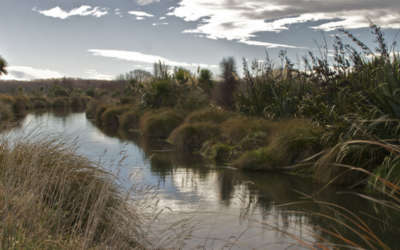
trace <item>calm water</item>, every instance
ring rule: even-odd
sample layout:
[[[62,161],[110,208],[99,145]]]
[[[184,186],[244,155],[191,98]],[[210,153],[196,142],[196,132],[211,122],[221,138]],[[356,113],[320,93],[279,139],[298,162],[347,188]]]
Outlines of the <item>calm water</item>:
[[[198,249],[221,249],[228,239],[239,242],[231,249],[285,249],[295,242],[287,233],[318,242],[322,242],[313,233],[329,238],[328,234],[321,229],[339,230],[342,235],[361,244],[348,228],[338,225],[323,217],[309,214],[313,212],[333,216],[339,219],[337,215],[321,204],[310,202],[287,206],[279,206],[293,202],[306,201],[299,192],[309,195],[319,192],[323,186],[298,177],[279,174],[240,171],[224,166],[218,166],[196,154],[184,153],[171,150],[171,146],[163,140],[149,140],[131,132],[111,128],[86,119],[84,112],[73,112],[68,109],[45,111],[35,111],[22,120],[18,129],[29,129],[39,126],[38,131],[64,133],[77,138],[81,144],[80,150],[95,161],[101,158],[105,165],[109,165],[112,159],[120,159],[120,152],[125,150],[128,156],[124,162],[126,166],[122,168],[121,175],[126,177],[133,173],[137,173],[139,181],[157,186],[161,207],[168,207],[162,217],[164,223],[170,223],[185,218],[191,218],[197,229],[193,234],[192,240],[188,244],[187,249],[199,247]],[[381,223],[361,213],[372,214],[382,220],[400,226],[400,217],[388,209],[352,194],[337,194],[350,191],[339,187],[331,186],[317,194],[316,198],[320,201],[333,203],[344,207],[360,216],[383,241],[393,249],[400,249],[399,231],[395,231]],[[297,244],[288,249],[302,249]]]

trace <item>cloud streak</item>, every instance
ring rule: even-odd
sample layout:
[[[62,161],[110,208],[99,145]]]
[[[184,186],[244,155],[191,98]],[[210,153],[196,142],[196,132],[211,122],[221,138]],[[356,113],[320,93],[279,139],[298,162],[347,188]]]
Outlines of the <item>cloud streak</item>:
[[[95,7],[93,8],[90,6],[84,5],[80,7],[70,10],[72,11],[67,12],[63,10],[59,7],[58,6],[54,8],[47,10],[41,11],[43,10],[38,10],[36,7],[32,9],[46,16],[55,18],[66,19],[72,16],[91,16],[100,17],[105,15],[108,14],[108,8]]]
[[[128,51],[112,50],[105,50],[91,49],[87,51],[93,54],[91,55],[98,56],[107,57],[121,60],[125,60],[129,61],[147,63],[152,64],[159,61],[164,62],[168,65],[176,66],[189,67],[197,67],[199,66],[207,68],[218,68],[218,66],[216,65],[188,63],[184,62],[178,62],[167,59],[159,56],[143,54],[139,52]]]
[[[291,45],[275,44],[256,40],[258,32],[278,32],[290,30],[291,25],[298,24],[311,23],[309,28],[315,30],[321,29],[325,31],[331,31],[339,28],[354,29],[368,27],[370,22],[365,18],[367,16],[384,28],[400,28],[400,6],[396,0],[385,0],[385,4],[372,0],[364,0],[362,4],[346,0],[327,1],[307,0],[299,0],[294,3],[292,0],[253,0],[242,1],[236,0],[227,1],[225,0],[181,0],[176,8],[171,9],[167,15],[179,17],[188,22],[198,22],[197,27],[193,29],[184,30],[183,33],[205,34],[208,39],[220,39],[235,40],[239,42],[251,45],[271,47],[271,48],[282,47],[295,48]],[[313,22],[320,22],[312,26]]]
[[[8,75],[3,76],[2,79],[5,80],[26,80],[43,79],[60,78],[65,76],[57,71],[53,71],[48,69],[42,70],[44,69],[36,69],[31,67],[21,66],[9,66],[8,68],[7,66],[8,74]]]

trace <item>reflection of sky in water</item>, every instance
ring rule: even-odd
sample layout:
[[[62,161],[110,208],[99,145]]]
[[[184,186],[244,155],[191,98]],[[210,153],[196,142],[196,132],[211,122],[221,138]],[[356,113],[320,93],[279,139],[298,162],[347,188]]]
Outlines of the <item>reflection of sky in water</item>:
[[[35,132],[51,132],[64,133],[78,139],[81,144],[80,151],[95,161],[104,161],[107,167],[113,158],[116,162],[124,156],[120,153],[125,151],[128,156],[124,162],[120,172],[121,176],[126,178],[133,173],[137,174],[136,180],[158,187],[159,206],[171,208],[172,212],[165,208],[161,217],[168,222],[172,222],[185,218],[190,218],[199,223],[191,246],[203,245],[208,249],[219,249],[225,242],[208,240],[205,246],[202,237],[227,239],[231,236],[240,236],[239,242],[245,244],[237,249],[246,249],[246,244],[258,249],[262,246],[266,249],[283,249],[289,245],[270,245],[279,242],[293,242],[293,240],[281,231],[271,230],[271,226],[276,227],[284,232],[288,232],[315,240],[314,236],[306,236],[308,227],[303,224],[308,223],[323,227],[330,228],[330,221],[294,213],[305,209],[323,213],[330,213],[325,209],[315,204],[282,208],[275,205],[299,201],[299,195],[292,190],[297,190],[310,194],[320,191],[321,186],[295,177],[263,173],[245,172],[223,167],[215,167],[199,155],[164,150],[171,147],[163,141],[149,140],[128,132],[99,125],[86,119],[84,113],[73,113],[68,110],[54,112],[35,112],[28,115],[21,123],[20,128],[32,129],[39,126]],[[317,198],[324,201],[331,202],[348,208],[355,212],[362,210],[370,213],[377,206],[354,196],[342,196],[338,199],[336,193],[344,189],[336,187],[331,187],[323,191]],[[381,231],[387,240],[394,239],[394,235],[387,231]],[[394,240],[392,248],[400,247]],[[287,223],[294,220],[299,223]],[[268,226],[259,222],[268,222]],[[344,234],[349,230],[342,229]]]

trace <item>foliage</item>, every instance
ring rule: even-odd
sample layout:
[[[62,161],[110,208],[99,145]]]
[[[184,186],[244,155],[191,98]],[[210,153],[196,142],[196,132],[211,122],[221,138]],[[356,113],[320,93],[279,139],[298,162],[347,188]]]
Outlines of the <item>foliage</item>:
[[[168,109],[161,109],[159,110],[149,111],[142,116],[139,123],[143,134],[148,137],[155,138],[168,138],[173,130],[179,126],[184,120],[184,117],[180,114],[172,110]]]
[[[0,76],[3,75],[7,75],[8,73],[6,67],[7,69],[8,64],[6,60],[0,55]]]

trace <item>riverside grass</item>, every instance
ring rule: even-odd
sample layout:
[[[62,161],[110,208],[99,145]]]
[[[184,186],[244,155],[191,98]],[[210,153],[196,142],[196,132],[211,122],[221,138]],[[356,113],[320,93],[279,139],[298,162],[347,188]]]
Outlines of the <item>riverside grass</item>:
[[[7,130],[3,129],[0,139],[0,204],[2,208],[0,219],[0,249],[162,249],[178,249],[187,233],[184,226],[176,228],[166,228],[164,232],[159,232],[153,228],[153,224],[161,210],[158,209],[155,189],[148,185],[135,183],[132,175],[125,181],[118,177],[118,170],[113,173],[107,171],[100,165],[79,154],[77,144],[69,138],[51,134],[36,134],[26,131],[17,131],[11,128]]]

